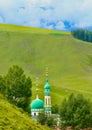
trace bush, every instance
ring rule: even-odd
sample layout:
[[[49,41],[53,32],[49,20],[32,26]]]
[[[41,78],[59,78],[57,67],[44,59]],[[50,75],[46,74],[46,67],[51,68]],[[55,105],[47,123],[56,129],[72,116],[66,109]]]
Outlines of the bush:
[[[76,96],[75,96],[72,94],[70,95],[68,100],[65,99],[62,104],[60,111],[60,115],[62,123],[62,127],[71,126],[74,128],[79,128],[77,129],[84,128],[92,127],[92,106],[91,102],[86,99],[81,95],[79,94]]]
[[[4,77],[0,76],[0,92],[3,94],[5,94],[6,90],[5,81]]]
[[[59,108],[57,104],[56,104],[52,106],[52,113],[54,114],[58,114],[59,112]]]
[[[46,117],[45,112],[40,112],[42,113],[39,113],[37,120],[41,125],[45,125],[46,124],[47,116]]]
[[[39,113],[37,120],[41,125],[45,125],[45,124],[49,126],[50,127],[52,127],[57,124],[55,123],[58,122],[54,119],[55,118],[50,115],[49,116],[45,114],[44,110],[43,112]]]

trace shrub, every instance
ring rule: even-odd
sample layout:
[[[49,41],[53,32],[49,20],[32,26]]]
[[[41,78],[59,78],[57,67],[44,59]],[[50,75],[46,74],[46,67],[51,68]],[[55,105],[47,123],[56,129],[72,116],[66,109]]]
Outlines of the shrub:
[[[91,102],[86,99],[81,95],[79,94],[76,96],[75,96],[72,94],[70,95],[68,100],[65,99],[62,104],[60,111],[60,115],[62,123],[63,128],[64,127],[68,126],[72,126],[74,128],[85,128],[92,127],[92,106]]]

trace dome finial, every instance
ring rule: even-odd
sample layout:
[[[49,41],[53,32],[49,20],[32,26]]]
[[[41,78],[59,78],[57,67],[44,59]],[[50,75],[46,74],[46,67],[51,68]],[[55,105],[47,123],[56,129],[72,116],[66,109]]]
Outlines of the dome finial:
[[[36,77],[36,99],[38,99],[38,90],[39,92],[38,85],[38,77]]]
[[[46,69],[46,81],[48,84],[48,66]]]

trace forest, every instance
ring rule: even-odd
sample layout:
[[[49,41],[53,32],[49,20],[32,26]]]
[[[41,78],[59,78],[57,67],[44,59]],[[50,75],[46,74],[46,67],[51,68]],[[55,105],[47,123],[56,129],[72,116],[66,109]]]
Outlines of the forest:
[[[76,30],[72,30],[71,32],[72,36],[78,39],[89,42],[92,42],[92,31],[85,29],[78,29]]]

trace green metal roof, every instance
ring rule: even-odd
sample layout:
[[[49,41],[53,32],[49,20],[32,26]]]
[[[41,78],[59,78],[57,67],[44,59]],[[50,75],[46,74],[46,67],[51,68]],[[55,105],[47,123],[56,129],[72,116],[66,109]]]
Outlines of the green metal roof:
[[[39,99],[35,99],[35,101],[34,99],[30,105],[30,109],[43,109],[44,107],[44,102],[43,101]]]
[[[46,86],[45,84],[44,89],[50,89],[51,85],[50,87],[50,84],[46,83]]]
[[[48,77],[46,77],[46,83],[44,87],[44,89],[50,89],[51,86],[50,85],[48,82]]]

